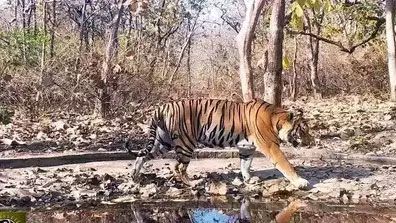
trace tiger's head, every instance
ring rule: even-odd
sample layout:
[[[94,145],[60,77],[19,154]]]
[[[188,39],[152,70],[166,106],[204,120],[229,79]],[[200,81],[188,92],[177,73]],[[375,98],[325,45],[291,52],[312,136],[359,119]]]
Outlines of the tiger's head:
[[[306,146],[310,145],[314,142],[314,138],[309,132],[309,128],[308,123],[306,119],[304,119],[302,110],[299,109],[293,112],[288,112],[281,116],[279,118],[277,126],[279,139],[284,142],[288,142],[295,147],[300,146]]]

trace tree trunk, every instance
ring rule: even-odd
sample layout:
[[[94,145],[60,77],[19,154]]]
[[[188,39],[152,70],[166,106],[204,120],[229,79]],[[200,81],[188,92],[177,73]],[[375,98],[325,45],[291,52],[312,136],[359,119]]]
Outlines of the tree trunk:
[[[199,16],[197,16],[186,38],[186,41],[183,46],[180,53],[177,61],[176,66],[168,82],[171,87],[171,83],[172,84],[177,72],[178,72],[179,68],[180,68],[181,62],[184,56],[184,54],[187,48],[188,48],[191,43],[191,39],[194,34],[195,30],[195,29],[197,22]]]
[[[46,51],[46,42],[44,37],[42,40],[42,45],[41,62],[41,79],[43,78],[43,74],[45,69]],[[47,33],[47,2],[45,1],[43,1],[43,12],[42,10],[43,16],[43,25],[42,30],[43,28],[43,35],[45,36]]]
[[[187,97],[190,98],[191,96],[191,89],[192,85],[191,80],[191,60],[190,62],[191,56],[191,43],[192,45],[191,37],[188,42],[187,53],[187,59],[186,64],[187,68],[188,90]],[[191,31],[192,31],[190,26],[190,19],[188,19],[188,30]]]
[[[55,35],[56,18],[56,2],[57,1],[53,0],[52,5],[52,22],[51,31],[50,48],[50,58],[52,58],[53,57],[55,53],[54,51]]]
[[[105,59],[103,62],[102,69],[101,78],[98,91],[99,91],[99,99],[96,104],[96,109],[103,118],[108,117],[110,111],[111,95],[111,90],[109,82],[111,76],[112,60],[117,56],[118,40],[118,30],[120,22],[124,8],[124,4],[126,0],[122,0],[119,4],[118,12],[115,17],[112,23],[107,32],[109,36],[105,54]]]
[[[188,46],[193,34],[193,30],[192,32],[191,30],[187,37],[187,39],[182,48],[177,61],[176,66],[169,80],[169,85],[171,85],[172,84],[177,72],[178,72],[179,68],[180,68],[181,62],[184,56],[184,54]]]
[[[79,55],[76,60],[75,64],[75,68],[76,70],[79,68],[81,60],[81,56],[83,47],[83,43],[86,38],[85,36],[86,30],[85,32],[86,22],[86,11],[87,5],[89,2],[89,0],[84,0],[84,1],[81,14],[80,24],[80,28],[79,41],[80,39],[79,48]],[[88,47],[87,42],[85,48],[88,49],[89,45]]]
[[[79,50],[81,53],[82,49],[84,40],[86,41],[87,37],[86,28],[86,11],[87,5],[89,0],[85,0],[83,6],[81,14],[80,29],[80,43]],[[89,43],[87,44],[86,42],[85,47],[87,50],[89,46]]]
[[[26,65],[26,59],[27,61],[26,54],[26,17],[24,11],[25,13],[25,0],[20,1],[22,2],[22,32],[23,36],[22,51],[23,60]]]
[[[246,14],[239,33],[236,38],[239,56],[239,74],[240,76],[242,93],[244,101],[248,101],[254,99],[254,90],[252,73],[251,64],[251,48],[253,36],[260,14],[266,2],[265,0],[251,0],[249,1],[245,0],[246,10]]]
[[[291,85],[290,88],[291,92],[290,93],[292,101],[296,101],[297,97],[297,93],[298,88],[297,83],[297,64],[298,46],[298,41],[297,36],[293,39],[295,39],[295,45],[293,61],[293,73],[292,80],[290,81]]]
[[[14,16],[15,28],[17,31],[18,27],[18,11],[19,1],[17,0],[15,4],[14,12]]]
[[[396,101],[396,56],[395,35],[394,24],[395,4],[394,0],[386,0],[386,38],[387,42],[388,60],[388,68],[390,84],[390,100],[392,101]]]
[[[322,95],[321,88],[318,76],[318,69],[319,49],[319,45],[320,41],[312,37],[309,37],[310,55],[310,60],[309,64],[310,68],[310,78],[314,96],[317,99],[321,99]]]
[[[37,13],[37,9],[36,7],[37,5],[35,0],[32,1],[33,6],[32,11],[33,9],[33,27],[34,25],[33,29],[34,35],[37,35],[37,15],[36,11]]]
[[[29,5],[27,6],[29,6],[28,11],[26,24],[27,28],[27,33],[30,33],[31,26],[32,14],[32,1],[29,1]],[[27,11],[26,9],[25,11]]]
[[[44,37],[42,40],[41,58],[40,77],[40,85],[36,95],[36,101],[39,101],[42,96],[43,88],[44,90],[43,83],[45,69],[46,51],[46,42]],[[43,25],[42,23],[43,35],[45,36],[47,32],[47,2],[45,1],[43,1],[43,6],[42,10],[43,18]]]
[[[283,46],[283,30],[285,18],[285,0],[274,0],[272,8],[272,13],[270,23],[270,36],[268,46],[268,69],[264,76],[264,100],[274,105],[281,106],[282,92],[282,68]]]
[[[192,86],[191,79],[191,64],[190,60],[191,56],[191,40],[190,38],[188,42],[187,53],[187,71],[188,87],[188,92],[187,97],[190,98],[191,96],[191,90]]]

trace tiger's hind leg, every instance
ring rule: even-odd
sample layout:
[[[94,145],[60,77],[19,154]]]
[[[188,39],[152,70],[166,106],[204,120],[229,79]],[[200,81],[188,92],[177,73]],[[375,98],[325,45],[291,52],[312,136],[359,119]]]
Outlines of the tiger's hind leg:
[[[172,147],[168,147],[161,144],[157,145],[154,146],[152,151],[149,153],[143,156],[139,157],[137,157],[135,162],[132,174],[132,178],[135,179],[136,179],[139,177],[141,169],[142,168],[144,163],[157,157],[162,156],[162,155],[172,149],[170,148]]]
[[[250,143],[247,142],[245,143],[242,142],[238,144],[237,147],[239,151],[240,163],[240,168],[243,179],[243,180],[245,183],[249,183],[250,177],[251,179],[250,170],[251,164],[253,159],[253,155],[256,149],[254,145]]]
[[[180,147],[176,149],[177,158],[176,159],[177,162],[175,167],[175,171],[178,176],[178,177],[184,184],[189,185],[190,185],[190,178],[188,177],[187,170],[189,164],[192,156],[193,155],[186,151],[181,147]]]
[[[133,179],[137,179],[139,177],[141,169],[142,168],[144,163],[166,153],[172,149],[172,144],[170,138],[166,132],[159,128],[158,127],[156,134],[156,136],[154,142],[151,146],[149,145],[147,149],[140,151],[139,152],[135,161],[133,169],[132,176]]]

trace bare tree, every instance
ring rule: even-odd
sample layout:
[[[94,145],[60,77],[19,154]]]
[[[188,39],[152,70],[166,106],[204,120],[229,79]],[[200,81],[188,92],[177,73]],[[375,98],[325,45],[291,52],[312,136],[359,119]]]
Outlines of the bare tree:
[[[386,34],[388,57],[388,68],[390,84],[390,100],[392,101],[396,101],[396,56],[395,35],[394,25],[395,9],[395,4],[394,0],[386,0],[386,4],[385,8],[386,14]]]
[[[55,52],[54,51],[55,37],[55,33],[56,19],[56,0],[53,0],[52,3],[52,11],[51,26],[51,30],[50,47],[50,57],[53,58]]]
[[[37,7],[36,0],[31,0],[32,8],[33,19],[34,27],[34,33],[36,36],[37,32],[37,12],[36,14]]]
[[[41,78],[43,75],[43,73],[45,69],[46,51],[46,41],[44,37],[42,40],[42,44],[41,61]],[[42,10],[43,16],[43,21],[42,28],[45,36],[47,33],[47,2],[45,1],[43,1],[43,6]]]
[[[25,13],[25,0],[21,0],[22,4],[22,26],[23,42],[22,48],[23,60],[25,64],[26,62],[26,17],[24,11]]]
[[[316,38],[309,36],[310,61],[309,63],[310,69],[310,74],[311,84],[313,89],[314,97],[318,99],[322,98],[322,95],[320,83],[318,75],[318,69],[319,53],[320,41]],[[311,21],[309,17],[305,13],[305,17],[307,21],[308,28],[310,32],[311,33],[315,32],[319,35],[321,32],[322,27],[322,23],[324,16],[324,11],[321,11],[319,17],[317,20]],[[311,10],[313,15],[316,16],[315,10]]]
[[[187,69],[187,76],[188,88],[187,97],[190,98],[191,96],[191,90],[192,86],[191,79],[191,48],[192,40],[190,37],[188,41],[187,54],[187,59],[186,63]],[[191,26],[190,22],[191,22],[189,18],[188,21],[188,30],[191,31]]]
[[[266,2],[265,0],[245,0],[246,10],[246,14],[239,33],[236,38],[239,56],[239,74],[240,76],[242,93],[244,101],[248,101],[254,98],[254,93],[252,72],[251,63],[251,50],[253,36],[260,14]]]
[[[181,65],[182,60],[184,56],[186,49],[189,57],[190,51],[190,47],[193,35],[194,35],[196,31],[196,27],[198,23],[198,20],[200,16],[202,9],[201,7],[197,12],[196,16],[193,18],[192,25],[191,22],[191,18],[188,18],[188,22],[187,27],[188,34],[187,34],[185,42],[182,47],[177,61],[176,66],[173,72],[170,77],[169,81],[169,85],[171,85]],[[189,63],[189,58],[187,58],[187,63]],[[157,41],[160,43],[162,40]],[[164,37],[160,37],[158,38],[162,38]]]
[[[270,23],[270,36],[268,46],[268,69],[264,76],[264,100],[270,103],[280,106],[282,97],[282,75],[283,37],[283,30],[285,19],[285,0],[274,0],[272,8],[272,11]]]
[[[109,28],[107,32],[108,32],[108,42],[106,47],[105,56],[105,60],[103,61],[102,68],[101,78],[99,82],[99,100],[96,105],[96,109],[102,117],[107,117],[110,111],[111,95],[111,90],[109,82],[111,75],[112,62],[117,55],[118,43],[118,30],[121,18],[123,13],[125,0],[120,0],[118,11]]]
[[[297,64],[298,46],[298,37],[296,36],[294,37],[295,43],[295,44],[293,60],[292,64],[293,68],[293,74],[291,78],[290,85],[290,95],[293,101],[295,101],[297,97]]]
[[[83,45],[84,38],[85,40],[89,39],[85,36],[89,35],[86,32],[86,14],[87,4],[89,4],[90,0],[84,0],[84,1],[81,13],[80,28],[80,41],[79,52],[81,53]],[[86,42],[86,49],[88,49],[89,45],[90,44]]]

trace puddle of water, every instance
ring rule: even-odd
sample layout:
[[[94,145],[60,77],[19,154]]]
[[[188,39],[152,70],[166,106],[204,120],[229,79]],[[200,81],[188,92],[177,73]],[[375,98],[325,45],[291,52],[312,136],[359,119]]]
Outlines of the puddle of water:
[[[71,222],[89,223],[93,222],[108,223],[128,223],[132,222],[143,223],[152,223],[156,222],[163,223],[182,223],[186,222],[199,223],[226,223],[249,222],[255,223],[274,222],[283,223],[290,222],[294,223],[303,222],[348,223],[357,222],[362,223],[366,222],[375,223],[396,222],[396,207],[381,205],[372,206],[368,205],[350,205],[330,204],[314,202],[307,203],[295,201],[290,203],[282,202],[264,202],[252,201],[244,199],[239,202],[225,202],[187,201],[139,202],[108,205],[99,205],[95,207],[59,209],[51,210],[32,210],[27,213],[28,222],[62,223]]]

